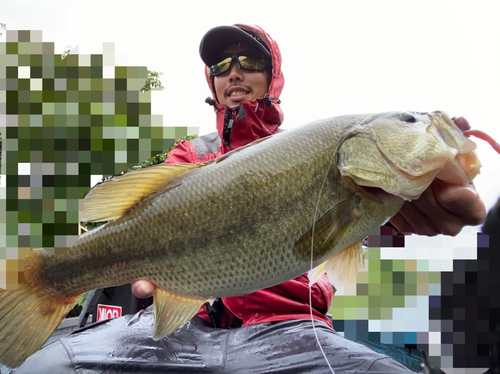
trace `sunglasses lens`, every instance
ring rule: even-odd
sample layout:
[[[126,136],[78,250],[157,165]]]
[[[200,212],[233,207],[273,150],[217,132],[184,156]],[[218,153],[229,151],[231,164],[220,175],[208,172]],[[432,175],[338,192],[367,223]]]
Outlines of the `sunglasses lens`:
[[[257,53],[249,52],[242,52],[237,54],[226,56],[221,56],[219,62],[215,63],[209,67],[212,75],[216,76],[224,73],[230,69],[232,65],[233,59],[238,58],[238,63],[240,68],[251,71],[261,71],[265,69],[267,65],[268,61],[265,57]]]
[[[232,57],[228,57],[217,63],[210,66],[211,73],[215,76],[221,74],[225,72],[230,68],[232,61]]]
[[[260,71],[264,70],[267,64],[267,60],[264,58],[260,56],[249,56],[243,55],[245,56],[239,56],[238,59],[241,67],[246,70],[256,71]]]

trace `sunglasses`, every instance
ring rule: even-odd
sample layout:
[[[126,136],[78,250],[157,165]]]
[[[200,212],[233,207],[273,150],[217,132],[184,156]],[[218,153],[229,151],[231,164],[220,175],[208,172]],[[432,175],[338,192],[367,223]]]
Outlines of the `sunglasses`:
[[[257,52],[249,51],[245,51],[232,54],[224,54],[220,55],[218,59],[216,59],[217,63],[215,63],[209,67],[211,74],[215,76],[222,74],[230,70],[234,62],[237,61],[239,68],[250,71],[261,71],[265,70],[268,64],[268,59],[261,54]]]

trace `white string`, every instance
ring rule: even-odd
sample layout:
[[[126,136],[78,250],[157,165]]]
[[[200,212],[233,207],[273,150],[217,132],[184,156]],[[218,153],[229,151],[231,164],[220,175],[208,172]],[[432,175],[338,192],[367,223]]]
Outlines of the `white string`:
[[[316,217],[318,211],[321,194],[327,179],[330,170],[332,166],[333,160],[336,154],[336,150],[332,155],[330,159],[329,166],[322,183],[318,194],[318,198],[313,216],[313,222],[311,234],[311,249],[310,268],[313,269],[314,247],[314,237]],[[335,372],[331,366],[329,361],[324,351],[318,336],[313,316],[312,301],[312,286],[309,282],[309,302],[310,316],[316,341],[325,360],[332,374],[335,374]]]
[[[318,197],[313,216],[313,221],[311,233],[311,248],[310,267],[312,270],[314,259],[314,236],[316,219],[319,207],[320,200],[322,192],[333,164],[333,161],[338,151],[338,147],[337,147],[330,158],[329,165],[318,193]],[[322,354],[332,374],[336,374],[332,367],[325,353],[318,336],[313,316],[312,303],[312,286],[313,285],[309,284],[309,302],[310,316],[316,340]],[[340,146],[345,138],[355,129],[368,119],[374,115],[371,114],[354,126],[352,130],[339,141],[338,146]]]

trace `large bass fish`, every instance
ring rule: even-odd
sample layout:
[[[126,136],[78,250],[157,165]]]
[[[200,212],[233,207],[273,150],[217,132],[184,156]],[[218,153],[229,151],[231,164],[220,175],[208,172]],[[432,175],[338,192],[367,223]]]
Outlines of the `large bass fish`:
[[[160,165],[128,173],[96,187],[85,197],[83,221],[112,221],[80,237],[73,247],[58,255],[48,256],[41,250],[35,250],[26,258],[25,281],[17,290],[2,293],[0,297],[0,362],[14,368],[40,348],[84,292],[97,288],[119,285],[145,278],[157,286],[154,298],[155,321],[152,337],[159,339],[171,333],[194,316],[202,304],[217,297],[240,295],[281,283],[317,267],[314,278],[324,270],[332,269],[336,259],[356,257],[361,242],[371,229],[383,224],[399,211],[404,201],[418,198],[435,178],[466,185],[477,175],[480,166],[474,150],[476,146],[443,112],[424,113],[390,112],[378,114],[343,116],[319,121],[260,140],[208,163],[188,165]]]

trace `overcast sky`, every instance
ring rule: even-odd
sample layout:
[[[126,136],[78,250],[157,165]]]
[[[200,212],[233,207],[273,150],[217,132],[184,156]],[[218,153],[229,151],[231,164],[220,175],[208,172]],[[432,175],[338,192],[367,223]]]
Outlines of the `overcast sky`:
[[[500,140],[500,121],[497,117],[500,101],[500,26],[496,1],[363,1],[253,1],[249,2],[221,1],[151,1],[80,1],[0,0],[0,23],[5,23],[8,29],[43,30],[43,41],[55,43],[56,53],[61,53],[66,46],[78,47],[79,53],[102,53],[102,42],[115,42],[115,54],[124,56],[127,66],[140,65],[164,73],[162,81],[166,91],[152,93],[153,114],[163,114],[165,125],[199,127],[202,134],[214,130],[214,111],[203,101],[209,94],[198,53],[199,42],[206,31],[214,26],[238,23],[253,23],[262,26],[279,43],[283,57],[283,67],[286,83],[281,99],[285,117],[284,128],[290,128],[320,118],[352,113],[365,113],[392,110],[445,111],[452,116],[465,116],[474,128],[481,129]],[[484,166],[476,181],[476,185],[487,206],[491,207],[500,195],[499,174],[500,156],[492,151],[486,143],[478,140],[478,152]]]

